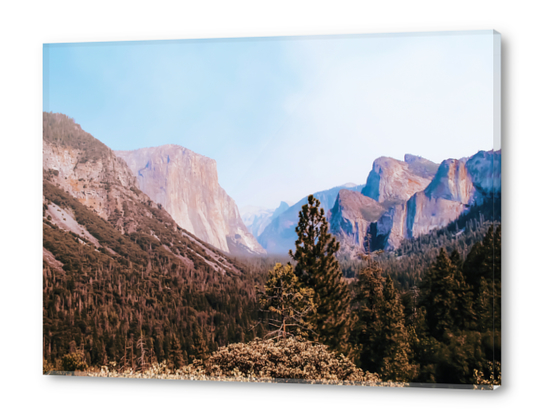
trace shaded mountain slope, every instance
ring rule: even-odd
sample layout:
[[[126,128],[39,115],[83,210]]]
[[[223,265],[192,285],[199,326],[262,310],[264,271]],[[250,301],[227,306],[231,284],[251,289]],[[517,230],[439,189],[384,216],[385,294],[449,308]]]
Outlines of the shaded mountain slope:
[[[75,349],[82,349],[89,365],[99,365],[112,361],[127,363],[128,352],[134,357],[136,341],[142,340],[146,349],[158,360],[167,359],[181,363],[203,355],[221,345],[253,338],[258,331],[251,328],[257,316],[254,286],[260,277],[219,250],[180,228],[162,206],[154,202],[137,188],[135,179],[124,162],[118,158],[103,144],[85,133],[70,119],[62,115],[44,113],[43,245],[44,358],[54,360]]]

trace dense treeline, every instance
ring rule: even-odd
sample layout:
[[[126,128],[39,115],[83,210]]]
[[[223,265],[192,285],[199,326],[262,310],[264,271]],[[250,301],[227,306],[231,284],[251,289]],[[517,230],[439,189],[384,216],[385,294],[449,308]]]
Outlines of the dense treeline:
[[[328,232],[327,222],[317,200],[309,196],[308,204],[302,207],[297,232],[296,251],[289,253],[295,263],[295,267],[277,265],[270,273],[265,285],[264,306],[273,305],[277,322],[269,324],[275,327],[279,337],[285,337],[287,328],[290,332],[306,329],[310,338],[326,345],[333,351],[345,354],[363,371],[375,373],[385,381],[430,383],[471,384],[488,378],[492,384],[500,383],[500,301],[501,279],[500,268],[501,234],[500,224],[485,223],[482,217],[465,220],[465,229],[469,229],[470,241],[479,234],[480,240],[470,245],[464,242],[463,255],[452,246],[458,242],[446,242],[445,229],[438,235],[421,238],[422,249],[426,252],[431,249],[433,238],[442,239],[453,249],[449,252],[443,247],[435,250],[436,256],[429,260],[420,280],[411,287],[396,288],[400,281],[384,271],[383,259],[374,254],[361,255],[356,278],[347,284],[342,276],[335,255],[340,246]]]
[[[210,246],[179,227],[168,213],[132,184],[124,186],[113,166],[103,166],[98,179],[77,179],[107,208],[105,219],[59,187],[71,182],[54,167],[44,170],[43,199],[43,330],[44,370],[86,370],[104,365],[120,372],[145,372],[160,364],[159,372],[181,368],[189,374],[273,377],[279,375],[310,380],[428,382],[461,384],[500,383],[500,196],[491,197],[444,228],[405,242],[393,252],[374,252],[355,260],[336,259],[340,245],[330,231],[319,201],[311,195],[299,214],[296,246],[287,256],[235,259]],[[44,113],[44,144],[76,152],[77,165],[110,160],[114,153],[64,115]],[[370,249],[377,250],[379,238],[373,232]]]
[[[206,360],[222,347],[235,343],[258,343],[255,338],[265,338],[274,325],[280,325],[278,337],[302,335],[348,357],[363,372],[372,372],[384,381],[466,384],[472,384],[476,378],[492,378],[493,383],[500,381],[500,226],[486,221],[480,213],[463,221],[465,226],[439,230],[405,244],[393,254],[364,255],[360,262],[342,264],[342,271],[335,257],[339,244],[327,231],[326,222],[316,200],[301,211],[296,249],[290,256],[295,266],[278,266],[268,274],[275,257],[240,261],[221,255],[229,269],[217,270],[200,257],[206,251],[177,228],[168,224],[170,220],[150,204],[147,209],[154,217],[137,219],[138,228],[130,234],[123,234],[65,192],[44,182],[44,246],[63,266],[44,260],[44,356],[49,368],[72,370],[107,364],[142,371],[152,364],[165,360],[170,367],[177,369],[197,359]],[[59,228],[45,217],[48,202],[72,211],[76,220],[101,242],[97,249],[86,238]],[[258,302],[256,292],[266,282],[267,298]],[[416,270],[407,281],[401,275]]]
[[[98,366],[111,361],[124,366],[140,367],[149,362],[166,360],[177,367],[197,357],[204,358],[219,347],[232,342],[244,342],[264,333],[262,325],[257,325],[258,313],[254,287],[265,278],[259,272],[229,260],[226,270],[216,270],[199,256],[207,254],[196,242],[189,239],[186,234],[164,224],[160,217],[160,210],[148,207],[155,217],[138,219],[139,227],[134,233],[123,235],[110,224],[63,191],[46,182],[44,182],[45,211],[48,201],[70,210],[78,222],[100,241],[101,247],[96,249],[86,238],[59,228],[44,216],[43,245],[61,264],[45,260],[43,274],[44,358],[55,368],[62,368],[61,359],[68,353],[83,354],[82,361],[89,366]]]
[[[112,151],[105,145],[88,133],[81,129],[80,125],[75,123],[73,119],[65,115],[57,113],[50,113],[44,112],[43,119],[43,137],[45,141],[59,147],[64,148],[70,147],[76,149],[80,152],[79,163],[85,163],[88,161],[94,162],[108,155],[112,155]]]
[[[424,274],[419,286],[411,288],[402,293],[396,292],[393,277],[384,276],[379,263],[369,257],[359,275],[359,280],[354,286],[357,291],[356,302],[352,313],[357,317],[350,341],[352,346],[360,348],[356,362],[363,368],[379,374],[385,379],[427,383],[471,384],[475,375],[483,373],[486,378],[500,376],[501,345],[500,341],[501,275],[500,270],[501,230],[499,226],[489,226],[482,241],[475,244],[464,259],[456,249],[449,254],[443,247]]]

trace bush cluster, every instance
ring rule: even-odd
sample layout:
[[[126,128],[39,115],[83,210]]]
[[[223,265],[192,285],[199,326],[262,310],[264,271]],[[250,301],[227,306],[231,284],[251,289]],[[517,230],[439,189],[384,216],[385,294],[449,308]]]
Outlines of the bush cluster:
[[[154,364],[144,371],[140,372],[129,370],[124,371],[109,367],[104,367],[98,372],[90,372],[88,376],[113,377],[152,378],[190,380],[199,380],[255,382],[303,382],[329,384],[381,386],[402,386],[402,384],[382,382],[378,375],[362,371],[343,355],[337,355],[329,351],[325,345],[293,338],[277,340],[268,340],[256,339],[248,343],[236,343],[219,349],[204,362],[197,360],[191,364],[178,369],[171,369],[166,362]]]

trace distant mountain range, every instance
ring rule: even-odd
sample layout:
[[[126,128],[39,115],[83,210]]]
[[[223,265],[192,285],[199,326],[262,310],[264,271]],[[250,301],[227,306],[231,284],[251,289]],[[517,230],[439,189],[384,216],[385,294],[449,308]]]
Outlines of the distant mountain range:
[[[282,201],[278,207],[273,210],[255,206],[246,206],[240,209],[242,219],[246,226],[254,237],[258,237],[271,222],[274,219],[288,209],[292,205],[289,202]]]
[[[301,207],[308,202],[306,196],[293,205],[284,201],[275,209],[247,206],[240,212],[235,202],[219,184],[215,161],[180,146],[171,145],[127,151],[113,151],[84,131],[65,115],[44,113],[44,171],[52,182],[104,219],[112,223],[121,234],[130,234],[138,230],[138,217],[129,216],[132,203],[152,203],[171,218],[170,227],[176,225],[204,246],[233,255],[285,254],[294,247],[297,236],[295,232]],[[403,161],[387,157],[376,159],[364,185],[346,184],[312,194],[320,201],[330,225],[330,230],[341,242],[341,252],[352,255],[377,249],[394,250],[404,241],[445,226],[472,208],[500,194],[501,151],[481,151],[473,156],[460,159],[447,159],[439,165],[421,157],[406,154]],[[69,214],[59,219],[51,206],[49,212],[52,220],[59,225],[70,225]],[[73,232],[84,233],[83,227],[73,225]],[[138,204],[139,213],[146,214]]]
[[[352,255],[377,249],[394,250],[403,241],[445,226],[477,204],[500,192],[500,152],[481,152],[469,158],[444,160],[440,165],[418,156],[406,154],[403,161],[387,157],[376,159],[364,185],[349,183],[312,194],[320,201],[330,225],[330,231],[340,240],[342,253]],[[179,146],[167,145],[158,147],[114,152],[125,161],[138,181],[138,187],[154,201],[162,205],[179,225],[202,240],[230,254],[244,255],[283,254],[294,248],[297,237],[295,232],[301,207],[307,203],[307,196],[292,205],[283,201],[275,210],[246,205],[240,213],[234,201],[219,185],[215,161]],[[491,178],[495,168],[496,182]]]
[[[471,208],[500,195],[501,189],[501,151],[481,151],[469,158],[458,159],[448,159],[437,165],[422,158],[407,155],[404,162],[389,158],[380,158],[375,161],[367,180],[367,185],[360,193],[340,191],[329,218],[332,233],[341,241],[342,252],[354,254],[379,249],[391,250],[399,246],[404,239],[415,238],[434,229],[445,227]]]
[[[384,156],[376,159],[364,185],[348,184],[312,194],[321,202],[330,225],[330,230],[338,239],[341,244],[341,252],[352,255],[378,249],[392,250],[398,247],[403,240],[417,237],[434,229],[445,227],[474,206],[500,195],[501,151],[481,151],[472,157],[460,159],[447,159],[439,165],[421,157],[407,154],[402,161]],[[271,254],[283,254],[294,248],[297,237],[295,231],[301,206],[308,202],[305,197],[272,220],[259,235],[255,235],[262,246]]]
[[[269,254],[284,254],[295,247],[295,241],[297,238],[295,231],[298,221],[298,216],[302,206],[308,203],[308,195],[296,203],[274,218],[271,222],[257,238],[260,244],[266,249]],[[337,196],[340,190],[345,189],[353,191],[362,191],[363,185],[347,184],[327,190],[318,192],[313,194],[320,202],[326,213],[329,217],[329,212],[334,204]]]

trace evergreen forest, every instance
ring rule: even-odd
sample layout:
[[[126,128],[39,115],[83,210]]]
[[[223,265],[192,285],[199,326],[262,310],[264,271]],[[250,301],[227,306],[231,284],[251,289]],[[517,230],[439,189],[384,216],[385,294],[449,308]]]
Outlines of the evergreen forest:
[[[217,269],[201,258],[207,253],[194,238],[174,224],[167,213],[149,201],[125,208],[126,213],[132,212],[139,225],[129,233],[123,233],[53,183],[55,174],[45,173],[44,182],[43,252],[54,254],[54,259],[43,258],[43,342],[44,372],[67,371],[94,371],[105,368],[142,373],[159,364],[174,371],[192,366],[209,375],[286,377],[310,379],[329,378],[357,381],[376,380],[407,384],[500,384],[501,233],[500,214],[494,215],[495,202],[479,205],[446,228],[406,241],[393,252],[372,251],[349,260],[336,256],[341,246],[329,231],[328,223],[318,200],[311,196],[299,214],[296,246],[288,256],[237,259],[214,250],[226,268]],[[47,214],[50,203],[66,210],[102,244],[96,248],[87,237],[59,228]]]

